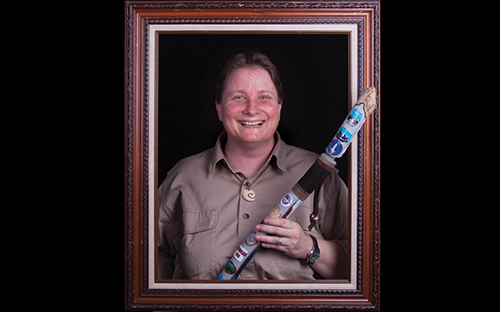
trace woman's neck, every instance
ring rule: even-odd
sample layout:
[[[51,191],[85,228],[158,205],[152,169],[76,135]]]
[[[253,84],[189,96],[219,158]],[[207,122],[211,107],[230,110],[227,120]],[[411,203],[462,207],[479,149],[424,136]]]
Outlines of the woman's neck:
[[[234,142],[230,142],[230,140],[224,145],[223,149],[226,160],[231,168],[244,174],[247,178],[252,176],[262,168],[269,158],[275,144],[274,137],[270,141],[263,144],[254,143],[241,145]]]

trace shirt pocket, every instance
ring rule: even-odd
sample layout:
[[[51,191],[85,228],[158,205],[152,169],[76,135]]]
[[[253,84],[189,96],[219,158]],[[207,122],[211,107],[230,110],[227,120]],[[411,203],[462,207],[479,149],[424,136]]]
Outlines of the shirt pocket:
[[[184,234],[195,234],[206,231],[212,229],[217,225],[218,221],[218,208],[212,207],[214,208],[209,208],[199,211],[193,211],[185,210],[183,214],[184,228]]]
[[[185,210],[183,213],[183,225],[184,227],[182,240],[182,244],[179,249],[180,251],[179,263],[185,276],[191,279],[203,278],[201,275],[206,273],[212,270],[213,264],[216,234],[216,227],[218,223],[219,215],[219,208],[215,207],[211,207],[195,211]]]

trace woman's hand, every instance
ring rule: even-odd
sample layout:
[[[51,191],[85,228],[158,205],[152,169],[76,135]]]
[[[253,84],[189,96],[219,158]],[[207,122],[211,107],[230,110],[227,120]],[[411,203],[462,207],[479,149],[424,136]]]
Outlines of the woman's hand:
[[[313,246],[312,238],[304,232],[301,226],[297,223],[287,219],[277,218],[264,218],[264,224],[257,224],[256,229],[260,231],[271,235],[256,235],[256,240],[262,242],[262,247],[266,248],[270,248],[282,251],[290,257],[300,259],[305,259],[308,253],[312,250]]]
[[[262,242],[262,247],[275,249],[283,252],[290,257],[300,259],[305,259],[307,255],[313,248],[312,238],[304,232],[301,226],[297,223],[287,219],[277,218],[265,218],[263,224],[258,224],[255,228],[260,231],[271,235],[256,235],[256,240]],[[347,255],[342,247],[335,240],[329,241],[317,238],[318,244],[321,253],[320,258],[311,267],[326,279],[347,278]]]

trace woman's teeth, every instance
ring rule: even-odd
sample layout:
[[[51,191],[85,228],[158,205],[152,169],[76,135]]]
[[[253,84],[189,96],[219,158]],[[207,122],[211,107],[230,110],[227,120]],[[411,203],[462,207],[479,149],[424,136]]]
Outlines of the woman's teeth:
[[[263,124],[263,121],[256,121],[252,122],[244,121],[240,121],[241,125],[249,127],[257,127]]]

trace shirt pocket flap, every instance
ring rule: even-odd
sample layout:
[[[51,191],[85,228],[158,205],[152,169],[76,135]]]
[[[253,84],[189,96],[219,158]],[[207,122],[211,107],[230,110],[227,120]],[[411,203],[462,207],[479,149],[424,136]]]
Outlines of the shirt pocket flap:
[[[217,225],[218,221],[218,208],[209,208],[201,211],[184,211],[183,217],[184,225],[184,234],[193,234],[209,230],[213,228]]]

